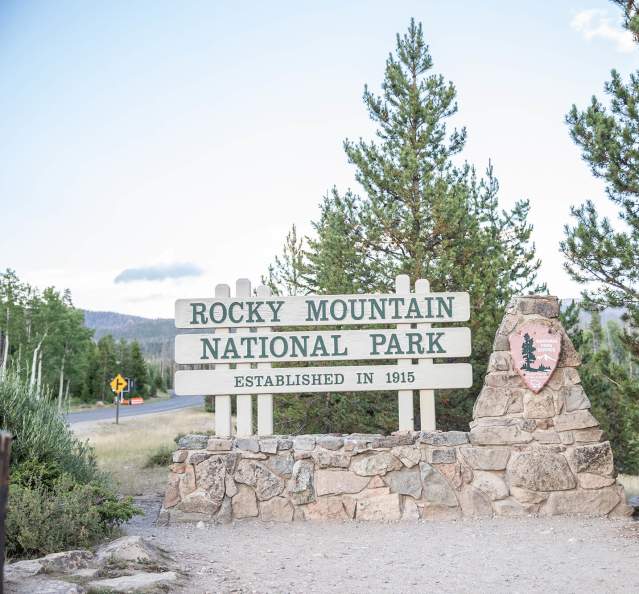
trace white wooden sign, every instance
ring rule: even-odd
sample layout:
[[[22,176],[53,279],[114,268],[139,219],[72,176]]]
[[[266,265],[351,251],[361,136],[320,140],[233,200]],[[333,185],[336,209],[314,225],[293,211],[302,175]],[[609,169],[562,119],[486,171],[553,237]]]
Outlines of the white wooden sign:
[[[228,285],[217,285],[214,298],[177,300],[175,308],[176,328],[203,330],[199,333],[177,335],[175,344],[176,362],[180,365],[207,364],[215,369],[177,370],[175,377],[175,391],[177,395],[202,394],[215,395],[215,428],[217,436],[231,435],[231,395],[236,397],[237,435],[253,434],[253,394],[257,395],[257,427],[260,435],[273,433],[273,394],[290,393],[380,391],[389,390],[398,391],[399,430],[412,430],[414,426],[413,391],[420,391],[421,429],[435,430],[435,389],[466,388],[472,386],[472,369],[469,363],[451,363],[450,359],[470,356],[471,337],[469,328],[441,327],[442,323],[467,321],[470,316],[469,294],[461,292],[431,293],[427,280],[418,279],[412,294],[408,275],[399,275],[396,280],[396,294],[381,294],[273,297],[267,287],[261,285],[253,295],[248,279],[237,280],[234,298]],[[271,363],[367,360],[396,360],[398,364],[291,367],[271,368]],[[283,326],[310,329],[282,332],[272,331]],[[358,324],[365,329],[341,329]],[[337,329],[317,330],[328,325]],[[436,364],[435,359],[447,360]]]
[[[471,351],[471,337],[469,328],[434,328],[427,330],[359,330],[343,331],[224,334],[188,334],[176,336],[175,345],[175,359],[178,364],[217,363],[275,362],[380,359],[413,359],[426,356],[435,358],[468,357]]]
[[[176,328],[255,327],[393,324],[401,323],[452,322],[467,321],[470,315],[469,294],[458,293],[431,293],[426,295],[406,294],[386,294],[273,297],[264,298],[182,299],[176,301],[175,312]]]
[[[426,366],[399,367],[392,365],[360,366],[344,366],[234,370],[187,370],[177,371],[175,377],[175,391],[179,394],[252,394],[262,391],[268,391],[276,393],[294,393],[354,391],[412,390],[427,386],[434,389],[457,388],[469,388],[472,384],[472,369],[469,363],[445,363]]]

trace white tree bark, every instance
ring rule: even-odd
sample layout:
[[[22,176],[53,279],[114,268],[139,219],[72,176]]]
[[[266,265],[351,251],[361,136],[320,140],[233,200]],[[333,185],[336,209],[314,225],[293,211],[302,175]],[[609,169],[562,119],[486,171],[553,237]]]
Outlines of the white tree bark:
[[[47,335],[47,332],[45,332],[42,338],[34,350],[31,371],[29,386],[30,391],[33,391],[36,386],[38,386],[36,393],[37,398],[39,394],[39,388],[40,380],[38,376],[38,360],[40,361],[39,368],[41,373],[41,357],[39,357],[41,347]]]
[[[61,412],[62,410],[63,402],[64,380],[64,373],[65,365],[66,351],[63,355],[60,368],[59,382],[58,401],[58,411]]]
[[[43,357],[41,351],[38,354],[38,368],[36,388],[36,398],[39,399],[41,398],[41,391],[42,369],[42,361]]]

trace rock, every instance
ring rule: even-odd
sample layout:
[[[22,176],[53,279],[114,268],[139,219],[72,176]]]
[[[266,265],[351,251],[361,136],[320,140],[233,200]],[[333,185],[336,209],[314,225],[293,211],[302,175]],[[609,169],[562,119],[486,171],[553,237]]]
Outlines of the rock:
[[[196,487],[195,470],[192,465],[186,465],[184,471],[180,476],[180,481],[178,486],[179,490],[180,498],[184,498],[195,491]]]
[[[286,477],[291,475],[293,469],[294,461],[292,453],[290,451],[275,456],[271,456],[265,463],[269,469],[278,475]]]
[[[486,495],[492,500],[498,500],[506,498],[509,494],[509,490],[504,481],[503,478],[494,471],[481,471],[477,470],[474,475],[472,486],[484,493]]]
[[[557,297],[551,296],[536,296],[515,297],[509,308],[512,306],[515,311],[523,315],[538,315],[547,318],[557,318],[559,315],[559,302]]]
[[[221,438],[213,437],[208,440],[207,446],[207,450],[215,452],[229,451],[233,449],[234,440],[230,438]]]
[[[423,431],[420,433],[419,442],[435,446],[455,446],[468,443],[468,435],[466,432],[458,431],[450,431],[446,432],[436,431]]]
[[[430,450],[429,455],[429,462],[432,464],[452,464],[456,462],[456,450],[451,448],[447,448],[443,449],[434,449]]]
[[[566,458],[561,454],[553,453],[544,449],[536,449],[513,454],[507,466],[507,475],[510,485],[524,488],[534,491],[555,491],[571,489],[576,486],[576,480],[572,474]]]
[[[14,581],[20,580],[37,575],[43,571],[43,567],[39,560],[24,560],[5,565],[4,574],[6,579]]]
[[[560,403],[563,403],[563,410],[557,412],[573,412],[579,410],[591,408],[591,404],[582,386],[579,384],[577,385],[571,385],[562,387],[559,392]]]
[[[330,495],[328,496],[318,497],[316,501],[304,506],[304,515],[305,519],[310,521],[325,520],[339,520],[352,519],[353,515],[348,515],[342,503],[342,497]],[[353,514],[355,506],[353,502]]]
[[[476,445],[500,445],[526,443],[532,441],[532,435],[529,431],[524,431],[517,425],[506,425],[504,426],[479,426],[471,429],[469,436],[471,444]]]
[[[262,501],[259,506],[260,512],[260,518],[262,521],[289,522],[293,520],[294,509],[292,504],[285,497],[274,497],[267,501]]]
[[[225,497],[222,502],[220,507],[217,513],[215,514],[214,519],[214,524],[227,524],[232,522],[233,516],[232,505],[232,501],[231,497]]]
[[[387,473],[384,479],[392,492],[410,496],[417,499],[421,496],[422,490],[421,476],[418,468],[415,467],[411,469],[405,468]]]
[[[187,457],[188,453],[187,451],[183,450],[178,450],[173,453],[172,457],[172,461],[175,463],[181,463],[185,461]]]
[[[520,320],[519,316],[514,314],[514,310],[510,311],[503,317],[499,327],[498,328],[497,333],[502,335],[507,336],[515,329],[517,325]],[[509,346],[505,349],[494,349],[497,350],[509,350]]]
[[[202,491],[195,491],[182,499],[176,508],[185,513],[195,513],[210,516],[216,512],[220,507],[223,495],[218,499],[214,500],[209,497],[208,494]]]
[[[180,500],[179,483],[180,485],[180,477],[175,474],[170,475],[168,480],[164,498],[163,503],[163,508],[169,508],[175,506]]]
[[[383,488],[388,487],[381,476],[373,476],[370,480],[367,486],[368,489],[377,488]]]
[[[561,443],[560,435],[556,431],[552,430],[541,430],[539,429],[533,432],[533,438],[537,441],[541,443],[548,444],[556,444]]]
[[[296,461],[293,467],[291,479],[288,481],[287,490],[292,501],[298,505],[308,503],[315,500],[313,464],[307,461]]]
[[[242,456],[238,451],[233,451],[224,455],[226,472],[227,476],[232,476],[235,472]]]
[[[178,576],[174,571],[160,573],[142,572],[131,575],[93,581],[88,584],[89,588],[93,591],[107,592],[111,591],[120,593],[139,592],[146,591],[152,588],[166,587],[177,582]]]
[[[354,473],[364,476],[370,476],[378,474],[384,474],[389,471],[401,469],[402,463],[388,451],[383,451],[378,453],[366,454],[357,456],[352,459],[350,467]]]
[[[575,447],[572,453],[572,461],[577,473],[582,472],[608,476],[613,474],[614,470],[612,450],[608,441],[600,443],[592,444]]]
[[[602,489],[592,490],[586,490],[578,489],[570,491],[557,491],[550,494],[546,503],[541,509],[540,514],[545,515],[578,514],[599,515],[606,515],[616,507],[620,500],[620,495],[615,487],[607,487]]]
[[[568,386],[578,384],[581,382],[579,375],[576,369],[571,367],[557,367],[549,379],[547,386],[554,390],[558,390],[563,386]]]
[[[499,371],[508,371],[512,369],[512,360],[511,356],[509,352],[498,351],[490,354],[487,372]]]
[[[191,512],[185,512],[181,510],[177,507],[173,507],[170,512],[170,523],[196,523],[201,520],[205,522],[211,521],[211,515],[207,514]]]
[[[510,490],[511,495],[518,501],[524,504],[537,504],[541,503],[547,499],[548,493],[532,491],[511,485]]]
[[[294,437],[293,442],[293,449],[299,451],[308,451],[313,450],[315,446],[316,440],[315,436],[311,435],[302,435]]]
[[[238,464],[233,479],[234,477],[235,482],[251,486],[256,486],[257,482],[256,469],[257,469],[258,463],[251,460],[246,460],[242,459]]]
[[[315,473],[315,484],[316,494],[319,496],[331,494],[356,493],[364,489],[369,481],[367,477],[359,476],[347,470],[335,470],[328,469],[324,470],[317,470]]]
[[[420,518],[420,512],[415,500],[408,496],[402,498],[402,502],[401,521],[418,521]]]
[[[403,431],[387,436],[376,438],[371,441],[371,448],[391,448],[399,446],[413,445],[417,435],[409,431]]]
[[[523,398],[527,390],[520,388],[510,388],[510,396],[506,412],[508,415],[516,413],[521,413],[524,411]]]
[[[584,472],[577,475],[579,486],[585,489],[597,489],[615,484],[615,479],[611,477],[600,476],[599,474],[593,474]]]
[[[423,488],[423,492],[422,499],[431,504],[451,506],[452,507],[458,505],[456,496],[452,488],[443,476],[428,463],[420,463],[420,471]]]
[[[202,520],[198,521],[196,525],[196,529],[202,530],[205,529],[205,524]]]
[[[184,463],[174,463],[169,466],[169,471],[174,474],[182,474],[184,473],[186,468],[186,464]]]
[[[573,444],[575,440],[574,433],[575,432],[569,431],[559,432],[558,434],[560,438],[561,443],[564,445],[569,445]]]
[[[536,394],[529,390],[525,391],[523,399],[524,415],[526,418],[537,419],[549,418],[555,416],[555,404],[553,398],[553,394],[549,389],[545,388],[540,392]]]
[[[473,418],[486,417],[495,417],[502,416],[506,411],[510,397],[510,393],[509,389],[505,387],[499,388],[484,386],[481,391],[475,403],[473,411]]]
[[[191,464],[196,465],[207,459],[211,456],[211,453],[207,451],[194,450],[189,452],[186,461],[187,464]]]
[[[237,439],[236,437],[235,444],[238,449],[256,453],[260,451],[259,441],[255,438],[251,437],[242,437]]]
[[[371,496],[361,497],[357,499],[355,516],[356,520],[371,521],[396,521],[401,518],[400,497],[397,493],[390,493]]]
[[[499,352],[508,351],[510,347],[508,337],[498,332],[495,337],[493,344],[493,352]]]
[[[285,487],[285,481],[272,472],[266,467],[260,464],[257,464],[255,474],[257,479],[255,488],[256,496],[260,501],[264,501],[273,497],[281,494]]]
[[[458,463],[452,464],[438,464],[437,469],[446,479],[451,486],[456,489],[460,489],[463,482],[462,469],[462,465]]]
[[[9,594],[84,594],[88,591],[81,585],[61,580],[38,576],[38,577],[23,581],[14,582],[7,579],[7,587],[5,591]]]
[[[278,440],[278,450],[280,451],[284,451],[291,450],[293,447],[293,439],[286,437],[279,437]]]
[[[183,437],[179,439],[178,444],[178,449],[183,450],[205,450],[207,447],[209,438],[207,435],[195,434],[190,434]]]
[[[316,464],[321,468],[333,467],[348,468],[350,464],[351,455],[345,452],[339,452],[317,448],[312,453],[312,457]]]
[[[98,548],[96,555],[96,559],[100,565],[109,562],[134,562],[146,564],[164,564],[171,560],[170,556],[163,550],[140,536],[124,536]]]
[[[527,515],[529,514],[529,510],[515,499],[511,497],[494,502],[493,504],[495,515],[506,517],[517,517]]]
[[[90,551],[82,550],[72,550],[50,554],[38,560],[42,567],[44,572],[51,573],[70,573],[80,569],[86,568],[90,562],[94,559],[94,555]]]
[[[560,355],[557,365],[559,367],[577,367],[581,365],[581,357],[574,347],[572,342],[566,333],[563,327],[559,326],[562,337],[562,343]]]
[[[245,484],[240,484],[238,487],[238,492],[232,499],[232,510],[234,518],[239,519],[258,516],[258,510],[255,492],[251,487]]]
[[[587,429],[581,429],[573,431],[574,441],[577,443],[600,442],[604,436],[604,432],[598,428],[589,428]]]
[[[463,447],[460,450],[463,457],[471,468],[479,470],[501,470],[505,469],[510,455],[510,449],[506,448],[474,447]]]
[[[235,481],[231,476],[227,476],[225,480],[225,495],[232,498],[237,492],[237,485]]]
[[[278,449],[278,438],[263,438],[259,440],[259,447],[261,452],[266,453],[272,454],[276,454]]]
[[[226,468],[224,456],[216,456],[214,455],[195,466],[196,481],[199,489],[205,490],[207,494],[214,502],[221,503],[225,493],[225,488]]]
[[[371,442],[373,438],[357,434],[353,434],[344,437],[344,450],[349,452],[358,453],[371,449]],[[376,437],[382,437],[381,435]]]
[[[490,501],[487,496],[480,491],[469,485],[467,485],[462,488],[460,495],[460,505],[464,516],[471,517],[493,517],[493,510]]]
[[[410,468],[418,464],[421,459],[421,451],[415,446],[400,446],[392,448],[391,453],[401,461],[404,466]]]
[[[439,505],[432,505],[429,504],[421,506],[421,517],[423,520],[438,521],[448,521],[461,519],[461,509],[458,507],[451,507]]]
[[[321,435],[316,438],[316,445],[327,450],[338,450],[342,447],[344,443],[344,439],[340,436],[326,435]]]

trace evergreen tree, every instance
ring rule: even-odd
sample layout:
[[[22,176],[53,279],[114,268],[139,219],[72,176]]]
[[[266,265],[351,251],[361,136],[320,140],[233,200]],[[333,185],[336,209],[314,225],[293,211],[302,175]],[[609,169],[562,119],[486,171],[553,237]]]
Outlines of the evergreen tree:
[[[532,337],[527,333],[525,333],[523,338],[522,349],[522,356],[525,362],[521,369],[529,371],[533,370],[531,366],[536,360],[535,353],[536,349],[534,346]]]
[[[497,198],[498,184],[490,164],[485,178],[480,179],[469,164],[457,166],[453,160],[462,151],[466,138],[466,129],[447,131],[447,120],[457,112],[455,85],[432,73],[433,63],[420,26],[412,20],[406,34],[397,36],[396,51],[387,59],[381,97],[365,87],[363,101],[377,129],[377,141],[345,141],[344,147],[365,195],[348,192],[341,196],[335,189],[323,202],[319,220],[314,223],[315,234],[302,251],[297,273],[305,278],[307,293],[349,293],[361,291],[392,291],[396,274],[409,273],[412,282],[419,278],[429,279],[432,291],[467,291],[471,293],[474,383],[473,390],[438,391],[438,424],[441,429],[466,428],[486,367],[495,332],[512,294],[541,289],[535,281],[539,265],[530,242],[531,226],[527,224],[528,201],[518,201],[511,211],[500,210]],[[360,394],[349,396],[342,430],[391,430],[396,427],[396,401],[390,396]],[[313,402],[326,402],[324,397],[291,397],[277,402],[290,405],[281,416],[305,422],[304,430],[323,430],[327,418],[335,418]],[[337,395],[332,402],[343,402]],[[287,260],[295,268],[295,259]]]
[[[607,196],[617,209],[618,223],[614,225],[608,218],[600,216],[594,203],[589,200],[580,206],[570,209],[575,220],[574,226],[565,226],[565,239],[560,246],[566,259],[565,267],[572,278],[593,288],[584,292],[584,297],[590,305],[621,307],[627,308],[627,315],[630,326],[625,339],[635,357],[639,357],[639,233],[639,71],[629,75],[629,81],[624,81],[619,73],[613,69],[610,81],[605,84],[605,91],[610,100],[608,107],[595,97],[583,112],[573,105],[566,119],[573,139],[580,149],[593,174],[605,182]],[[639,19],[636,2],[615,2],[624,7],[627,27],[637,36],[639,32]]]
[[[149,389],[149,375],[147,365],[145,361],[139,344],[137,341],[133,341],[130,346],[129,356],[128,375],[135,381],[135,395],[144,397],[148,395]]]

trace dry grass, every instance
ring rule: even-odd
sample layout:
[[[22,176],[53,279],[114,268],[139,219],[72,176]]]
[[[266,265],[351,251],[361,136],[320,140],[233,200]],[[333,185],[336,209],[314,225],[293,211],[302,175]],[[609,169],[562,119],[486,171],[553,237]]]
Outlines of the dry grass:
[[[126,495],[148,494],[157,491],[163,491],[168,470],[163,467],[144,468],[150,455],[163,447],[175,447],[174,439],[178,433],[205,432],[214,428],[214,416],[197,408],[153,414],[122,418],[117,426],[112,420],[94,422],[78,423],[72,426],[74,433],[81,439],[87,439],[95,449],[100,468],[111,473],[118,484],[122,493]]]
[[[639,496],[639,476],[635,475],[627,475],[621,474],[617,477],[619,482],[623,485],[626,492],[626,496]]]

